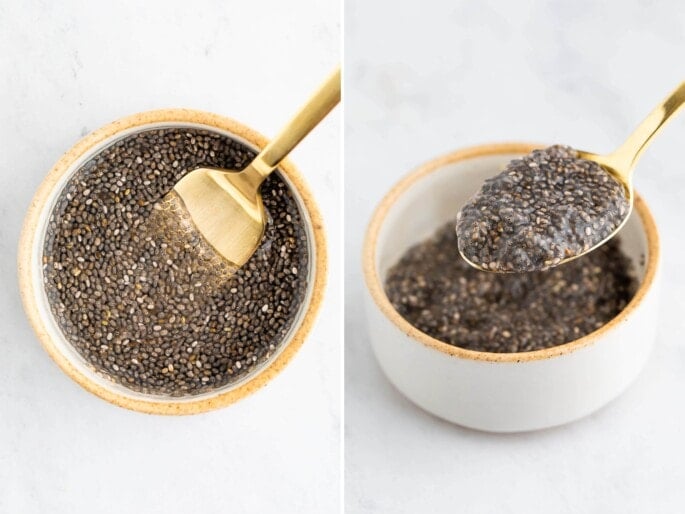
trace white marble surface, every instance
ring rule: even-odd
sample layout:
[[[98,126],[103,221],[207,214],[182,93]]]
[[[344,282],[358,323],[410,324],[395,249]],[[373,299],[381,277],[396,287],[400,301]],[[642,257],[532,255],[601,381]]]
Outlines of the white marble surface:
[[[0,0],[0,281],[0,348],[3,364],[0,373],[0,513],[103,513],[336,512],[340,497],[340,331],[341,283],[339,198],[341,186],[339,167],[339,110],[326,120],[292,155],[318,197],[328,226],[331,258],[330,288],[316,327],[289,367],[263,390],[225,410],[192,417],[170,418],[142,415],[115,407],[83,391],[55,366],[41,348],[22,312],[16,282],[16,247],[22,219],[34,191],[54,161],[82,135],[121,116],[148,109],[166,107],[194,107],[230,116],[272,136],[339,60],[340,9],[336,2],[304,0],[294,4],[280,1],[242,2],[159,0],[143,2],[25,1]]]
[[[647,3],[635,0],[622,2],[466,1],[403,2],[347,0],[345,23],[346,95],[346,200],[346,502],[349,514],[373,513],[458,512],[481,513],[670,513],[681,512],[685,501],[685,401],[685,349],[682,340],[685,329],[685,274],[678,267],[685,250],[683,224],[685,116],[672,123],[649,149],[637,171],[636,186],[653,208],[662,234],[664,278],[660,329],[656,349],[644,373],[625,395],[595,415],[571,425],[537,433],[497,436],[466,430],[431,417],[404,399],[382,376],[370,349],[362,313],[359,255],[364,228],[376,203],[398,178],[428,158],[471,144],[510,140],[564,142],[588,150],[607,151],[615,147],[664,95],[685,78],[681,59],[685,51],[685,11],[677,0]]]

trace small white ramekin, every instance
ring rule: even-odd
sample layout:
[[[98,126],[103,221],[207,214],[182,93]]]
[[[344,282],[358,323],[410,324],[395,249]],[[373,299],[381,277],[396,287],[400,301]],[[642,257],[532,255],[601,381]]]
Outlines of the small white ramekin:
[[[409,247],[427,238],[445,222],[454,219],[461,205],[476,192],[484,180],[500,171],[507,162],[540,146],[528,144],[510,143],[467,148],[429,162],[402,179],[385,197],[375,211],[367,231],[363,255],[363,268],[367,289],[367,316],[372,345],[381,367],[388,378],[407,398],[430,413],[463,426],[494,432],[512,432],[534,430],[564,424],[592,413],[619,395],[637,376],[645,364],[654,343],[657,324],[659,241],[654,221],[644,201],[636,194],[634,211],[621,233],[623,249],[633,262],[639,282],[638,291],[626,308],[614,319],[599,329],[577,340],[545,350],[502,354],[467,350],[441,342],[419,331],[399,315],[388,300],[383,285],[387,271]]]
[[[186,109],[167,109],[140,113],[116,121],[89,134],[68,151],[54,166],[38,189],[27,213],[19,244],[18,259],[18,274],[22,299],[26,313],[43,347],[64,372],[87,390],[114,404],[141,412],[170,415],[199,413],[225,406],[242,398],[261,387],[283,369],[301,346],[310,330],[321,303],[325,287],[327,262],[324,229],[316,202],[297,169],[287,159],[279,165],[279,174],[290,187],[302,213],[309,244],[310,257],[305,298],[285,340],[268,360],[243,379],[215,390],[194,396],[174,397],[138,393],[112,381],[95,370],[66,340],[51,312],[43,284],[42,257],[44,240],[49,218],[57,198],[69,179],[80,166],[107,146],[132,133],[155,128],[199,128],[219,133],[240,141],[255,150],[263,148],[268,141],[261,135],[236,121],[210,113]]]

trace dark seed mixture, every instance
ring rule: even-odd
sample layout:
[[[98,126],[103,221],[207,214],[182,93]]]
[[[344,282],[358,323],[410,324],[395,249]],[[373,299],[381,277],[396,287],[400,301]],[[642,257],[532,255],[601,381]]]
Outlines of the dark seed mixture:
[[[385,284],[386,294],[399,314],[419,330],[441,341],[467,349],[489,352],[521,352],[547,348],[575,340],[597,329],[615,317],[629,302],[637,287],[628,258],[620,251],[620,243],[614,238],[594,251],[575,260],[546,271],[504,274],[484,272],[473,268],[460,257],[457,251],[452,223],[447,223],[431,239],[411,247],[389,271]]]
[[[510,162],[502,173],[486,181],[481,190],[459,212],[456,225],[459,249],[465,258],[482,269],[500,272],[521,272],[547,269],[557,265],[564,259],[579,255],[601,242],[619,226],[629,211],[629,205],[624,188],[616,179],[596,163],[578,158],[577,152],[570,147],[557,145],[530,154]]]
[[[247,264],[226,280],[210,276],[193,246],[176,247],[167,243],[162,233],[154,237],[144,224],[156,204],[181,177],[199,165],[242,170],[255,155],[245,146],[222,135],[196,129],[161,129],[136,133],[114,144],[83,165],[73,176],[58,199],[50,220],[43,255],[45,286],[53,314],[68,340],[94,369],[118,383],[145,393],[179,396],[196,394],[229,384],[251,372],[271,356],[283,340],[304,299],[309,256],[306,235],[295,199],[278,174],[272,174],[261,187],[269,221],[260,247]]]

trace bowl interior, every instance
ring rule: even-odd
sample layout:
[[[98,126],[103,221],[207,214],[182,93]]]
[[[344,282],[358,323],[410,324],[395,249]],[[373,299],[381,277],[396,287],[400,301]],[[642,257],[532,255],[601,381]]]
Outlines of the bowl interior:
[[[452,220],[456,221],[457,212],[468,199],[479,190],[484,180],[500,172],[509,161],[522,155],[522,152],[478,156],[443,164],[413,181],[410,186],[403,189],[388,208],[379,228],[376,240],[374,267],[378,277],[383,285],[389,268],[395,264],[407,249],[427,238],[446,222]],[[642,283],[649,260],[646,230],[638,212],[635,208],[620,234],[623,250],[632,261],[638,283]]]
[[[306,277],[307,283],[305,297],[302,302],[296,316],[282,342],[266,361],[262,363],[241,379],[214,390],[195,395],[179,396],[154,395],[138,392],[114,382],[99,372],[81,356],[66,339],[52,313],[43,283],[42,258],[45,237],[49,219],[58,198],[66,184],[82,165],[105,148],[134,133],[152,129],[169,128],[191,128],[202,129],[220,134],[231,138],[258,152],[254,144],[234,134],[216,127],[191,122],[158,122],[138,125],[122,131],[94,146],[69,165],[68,169],[59,179],[40,211],[31,253],[31,279],[37,308],[44,323],[45,329],[58,351],[64,355],[75,369],[98,385],[123,397],[138,400],[152,401],[156,403],[173,403],[196,402],[213,398],[244,385],[267,368],[286,348],[301,325],[311,302],[313,290],[316,260],[313,229],[311,218],[302,197],[292,181],[283,173],[278,174],[289,187],[296,201],[305,225],[309,257]]]

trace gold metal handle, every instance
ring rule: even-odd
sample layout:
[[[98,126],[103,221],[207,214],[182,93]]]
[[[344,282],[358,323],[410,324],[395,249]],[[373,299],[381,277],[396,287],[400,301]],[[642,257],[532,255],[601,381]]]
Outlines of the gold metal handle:
[[[341,100],[341,72],[339,66],[327,79],[295,116],[281,131],[260,153],[243,173],[258,173],[260,182],[275,169],[278,165],[297,145]]]
[[[652,139],[665,125],[685,104],[685,82],[683,82],[657,107],[647,117],[618,149],[605,158],[616,173],[620,173],[626,183],[630,183],[632,172],[638,160]]]

